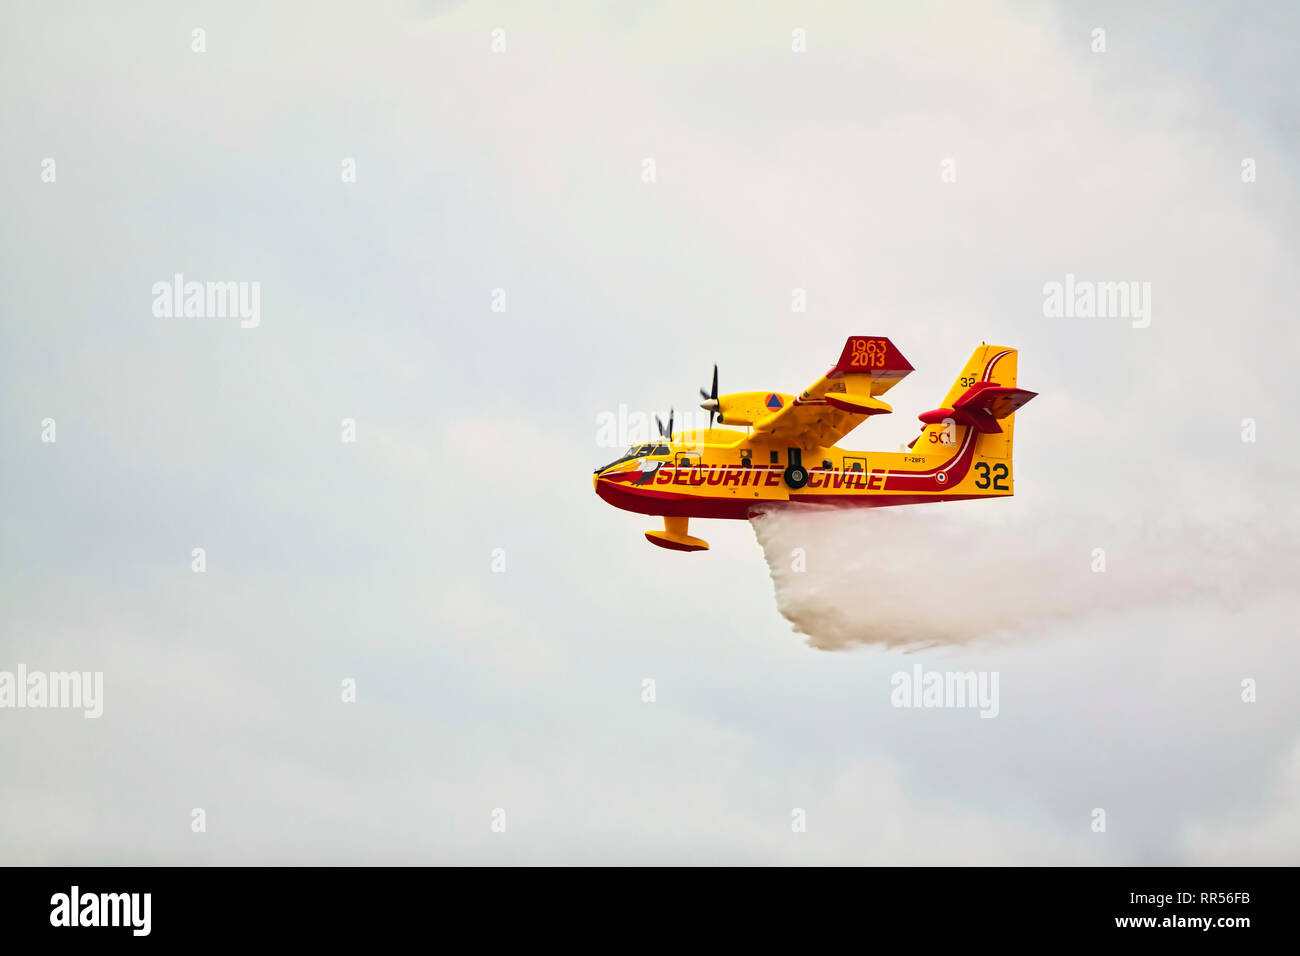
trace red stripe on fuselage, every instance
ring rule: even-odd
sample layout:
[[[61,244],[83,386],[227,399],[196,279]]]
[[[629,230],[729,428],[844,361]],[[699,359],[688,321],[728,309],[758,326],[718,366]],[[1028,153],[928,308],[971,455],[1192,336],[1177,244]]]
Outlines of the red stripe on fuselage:
[[[644,514],[677,517],[689,517],[739,519],[747,518],[750,507],[764,503],[756,499],[725,498],[683,494],[659,490],[649,486],[627,486],[602,479],[597,482],[596,491],[603,500],[621,509]]]

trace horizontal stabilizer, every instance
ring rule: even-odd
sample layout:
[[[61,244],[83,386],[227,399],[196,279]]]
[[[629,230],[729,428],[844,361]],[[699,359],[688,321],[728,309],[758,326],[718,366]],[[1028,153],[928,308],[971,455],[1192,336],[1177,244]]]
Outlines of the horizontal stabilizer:
[[[1013,387],[1005,387],[989,382],[981,382],[973,386],[956,402],[956,407],[972,410],[976,409],[988,412],[995,419],[1007,418],[1034,397],[1038,393]]]
[[[918,416],[924,424],[941,424],[950,419],[957,425],[969,426],[981,433],[998,433],[1003,430],[996,420],[1007,418],[1038,394],[1018,388],[1000,386],[992,382],[978,382],[972,386],[955,402],[953,407],[933,410]]]

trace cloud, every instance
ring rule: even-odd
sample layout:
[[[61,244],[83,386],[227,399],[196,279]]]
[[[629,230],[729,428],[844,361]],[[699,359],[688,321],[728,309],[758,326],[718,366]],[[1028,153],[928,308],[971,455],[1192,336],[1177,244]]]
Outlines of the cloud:
[[[1185,825],[1182,835],[1185,850],[1192,865],[1211,866],[1255,865],[1278,866],[1295,866],[1300,859],[1300,740],[1298,738],[1262,781],[1258,775],[1238,779],[1241,785],[1252,789],[1260,783],[1264,785],[1265,803],[1248,820],[1235,813],[1225,819],[1197,819]]]
[[[960,643],[1040,633],[1053,621],[1077,621],[1097,613],[1192,602],[1240,606],[1252,596],[1291,586],[1288,569],[1296,567],[1296,551],[1288,535],[1267,529],[1206,523],[1206,515],[1164,526],[1151,522],[1102,529],[1071,512],[1030,517],[1020,513],[1001,520],[977,520],[971,509],[1004,507],[992,501],[891,508],[836,510],[809,505],[786,506],[751,519],[768,564],[779,610],[814,648],[841,649],[861,644],[896,646]]]

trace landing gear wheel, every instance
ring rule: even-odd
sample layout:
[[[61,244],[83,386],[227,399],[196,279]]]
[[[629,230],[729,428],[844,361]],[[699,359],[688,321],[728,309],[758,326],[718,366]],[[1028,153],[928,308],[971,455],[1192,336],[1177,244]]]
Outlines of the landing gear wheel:
[[[801,465],[794,465],[792,464],[785,469],[783,477],[788,486],[794,489],[799,489],[804,487],[807,483],[808,479],[808,475]]]

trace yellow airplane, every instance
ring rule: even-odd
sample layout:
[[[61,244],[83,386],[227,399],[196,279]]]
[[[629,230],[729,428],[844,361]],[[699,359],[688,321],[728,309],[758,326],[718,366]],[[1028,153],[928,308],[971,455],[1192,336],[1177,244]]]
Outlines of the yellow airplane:
[[[708,542],[688,534],[689,518],[743,519],[787,501],[843,507],[869,507],[1004,496],[1013,494],[1012,453],[1014,413],[1037,394],[1016,387],[1017,350],[985,344],[977,347],[938,409],[919,415],[924,427],[905,452],[844,451],[835,444],[868,417],[893,411],[880,397],[914,369],[887,337],[851,336],[835,366],[799,396],[773,392],[750,392],[719,395],[716,364],[710,393],[701,389],[702,407],[710,412],[708,429],[672,433],[672,415],[667,427],[657,419],[662,439],[631,446],[617,461],[596,470],[593,480],[597,495],[620,509],[663,517],[664,529],[645,532],[646,539],[660,547],[682,551],[706,550]],[[746,430],[712,427],[715,412],[720,425],[745,426]]]

